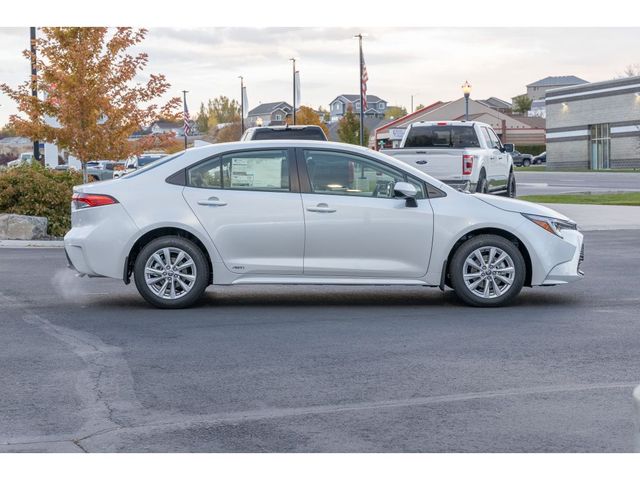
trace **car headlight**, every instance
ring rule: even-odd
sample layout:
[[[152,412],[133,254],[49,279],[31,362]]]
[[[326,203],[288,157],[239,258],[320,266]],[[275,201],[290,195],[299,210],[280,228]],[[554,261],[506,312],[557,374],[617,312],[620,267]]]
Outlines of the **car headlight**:
[[[564,230],[577,230],[577,224],[573,222],[556,218],[522,213],[522,215],[537,225],[549,232],[562,238],[561,231]]]

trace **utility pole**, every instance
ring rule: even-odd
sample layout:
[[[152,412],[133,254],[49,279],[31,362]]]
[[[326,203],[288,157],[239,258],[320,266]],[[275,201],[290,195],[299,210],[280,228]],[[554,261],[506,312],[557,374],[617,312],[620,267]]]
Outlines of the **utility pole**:
[[[411,97],[411,112],[409,113],[413,113],[414,111],[414,94],[412,94]]]
[[[186,95],[189,91],[183,90],[183,116],[184,124],[183,128],[184,134],[184,150],[188,149],[187,148],[188,134],[190,129],[189,124],[189,119],[190,121],[186,99]]]
[[[296,59],[294,58],[289,58],[292,62],[293,70],[293,91],[292,89],[293,97],[293,125],[296,125],[296,65]]]
[[[36,46],[36,27],[30,27],[30,41],[31,63],[31,81],[32,97],[38,97],[37,82],[37,72],[36,53],[37,55]],[[38,161],[40,160],[40,153],[39,140],[36,139],[33,144],[33,155],[35,160]]]
[[[241,124],[241,136],[244,132],[245,127],[244,122],[244,93],[243,76],[238,76],[239,79],[240,77],[241,83],[241,89],[240,102],[241,110],[240,108]]]
[[[360,104],[360,135],[359,133],[360,145],[363,146],[364,144],[364,106],[365,102],[363,88],[365,80],[364,77],[364,61],[362,47],[362,41],[363,37],[362,32],[358,34],[353,37],[359,39],[359,70],[360,76],[359,80]]]

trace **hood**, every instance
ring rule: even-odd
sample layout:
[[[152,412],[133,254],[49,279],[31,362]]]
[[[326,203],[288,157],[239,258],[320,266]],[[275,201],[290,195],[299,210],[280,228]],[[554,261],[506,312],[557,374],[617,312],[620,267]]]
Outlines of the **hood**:
[[[571,221],[568,217],[552,209],[536,203],[505,197],[485,194],[473,194],[474,197],[483,202],[500,209],[518,213],[525,213],[549,217]]]

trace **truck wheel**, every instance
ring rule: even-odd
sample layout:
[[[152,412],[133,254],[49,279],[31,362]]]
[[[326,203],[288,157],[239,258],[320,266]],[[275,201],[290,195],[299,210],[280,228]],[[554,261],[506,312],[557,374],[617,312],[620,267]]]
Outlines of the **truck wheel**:
[[[525,167],[529,167],[531,165],[531,161],[528,159],[524,159],[522,164],[524,168]]]
[[[488,183],[484,172],[482,172],[476,188],[476,192],[479,193],[487,194],[488,192]]]
[[[515,176],[512,171],[511,171],[508,178],[507,185],[507,189],[506,193],[508,197],[513,198],[517,197],[516,196],[516,181]]]

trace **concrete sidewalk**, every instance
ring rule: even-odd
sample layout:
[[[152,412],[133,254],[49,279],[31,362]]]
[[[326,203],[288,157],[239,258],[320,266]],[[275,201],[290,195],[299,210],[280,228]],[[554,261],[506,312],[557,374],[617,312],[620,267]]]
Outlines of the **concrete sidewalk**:
[[[585,205],[579,204],[542,204],[565,215],[578,223],[580,230],[586,231],[595,230],[609,230],[640,229],[640,207],[632,206]]]
[[[60,248],[64,247],[64,242],[61,240],[0,240],[0,248]]]

